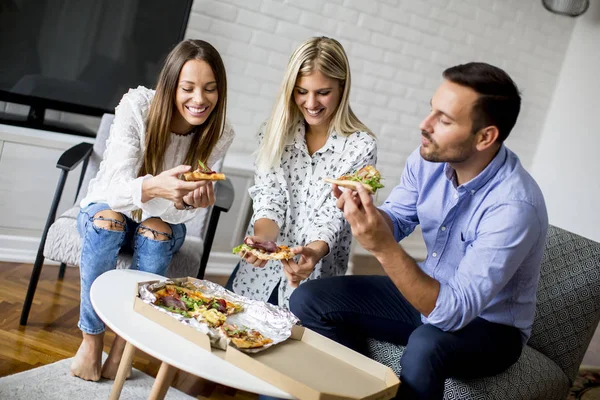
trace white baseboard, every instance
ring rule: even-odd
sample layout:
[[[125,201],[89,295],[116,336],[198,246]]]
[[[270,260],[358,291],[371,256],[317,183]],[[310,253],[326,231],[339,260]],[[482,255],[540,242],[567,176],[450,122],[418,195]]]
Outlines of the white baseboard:
[[[33,264],[37,255],[40,238],[36,237],[9,235],[0,235],[0,261],[5,262],[9,262]],[[229,276],[233,271],[239,260],[238,256],[229,253],[216,251],[211,253],[208,263],[206,273],[213,275]],[[45,260],[44,265],[60,265],[57,262],[50,260]]]
[[[36,237],[12,235],[0,235],[0,261],[5,262],[25,263],[32,264],[35,262],[38,247],[40,242],[40,238]],[[59,263],[49,260],[45,260],[44,265],[59,265]]]

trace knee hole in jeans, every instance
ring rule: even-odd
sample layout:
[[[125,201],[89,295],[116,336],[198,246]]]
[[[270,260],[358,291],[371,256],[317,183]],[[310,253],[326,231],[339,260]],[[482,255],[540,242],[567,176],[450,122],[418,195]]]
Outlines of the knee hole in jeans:
[[[112,210],[102,210],[95,214],[93,218],[93,224],[97,227],[104,229],[116,231],[125,231],[125,220],[124,216],[120,213]]]
[[[158,218],[149,218],[141,223],[137,230],[138,234],[154,240],[163,241],[167,241],[172,239],[172,231],[171,226]]]

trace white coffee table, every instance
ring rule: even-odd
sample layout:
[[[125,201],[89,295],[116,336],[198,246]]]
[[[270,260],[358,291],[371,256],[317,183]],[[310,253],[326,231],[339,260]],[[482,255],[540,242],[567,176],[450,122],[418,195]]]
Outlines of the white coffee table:
[[[101,275],[91,286],[91,302],[99,317],[118,335],[125,339],[127,343],[111,395],[111,399],[118,399],[127,373],[131,365],[135,348],[140,349],[163,362],[159,371],[149,399],[163,399],[178,368],[182,370],[205,379],[244,391],[288,399],[295,398],[281,390],[224,360],[224,351],[218,350],[209,353],[191,342],[134,311],[133,304],[136,282],[165,279],[159,275],[133,270],[112,270]]]

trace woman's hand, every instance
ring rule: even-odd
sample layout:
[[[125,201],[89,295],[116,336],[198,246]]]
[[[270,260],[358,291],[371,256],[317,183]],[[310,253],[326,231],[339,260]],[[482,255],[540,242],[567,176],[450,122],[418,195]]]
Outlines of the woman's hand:
[[[258,267],[262,268],[267,264],[268,260],[262,260],[248,252],[243,254],[242,258],[248,263],[254,266],[254,267]],[[272,240],[264,237],[256,236],[247,236],[244,240],[244,242],[248,241],[255,242],[261,241],[260,242],[270,241]]]
[[[188,182],[178,179],[180,175],[190,170],[191,166],[180,165],[180,166],[164,171],[158,175],[145,179],[142,183],[142,202],[146,202],[154,198],[163,198],[171,201],[176,204],[182,204],[182,198],[205,184],[205,182]]]
[[[288,280],[288,284],[294,288],[298,287],[301,281],[309,277],[313,271],[316,265],[329,251],[328,245],[322,241],[310,242],[307,246],[299,246],[291,249],[292,252],[301,256],[298,262],[291,260],[281,260],[282,264],[284,268],[284,272]]]
[[[182,200],[186,204],[191,206],[194,208],[206,208],[212,206],[215,202],[215,195],[213,183],[212,181],[200,181],[203,185],[191,192],[184,196]],[[185,208],[183,203],[178,205],[176,202],[175,207],[181,209]]]

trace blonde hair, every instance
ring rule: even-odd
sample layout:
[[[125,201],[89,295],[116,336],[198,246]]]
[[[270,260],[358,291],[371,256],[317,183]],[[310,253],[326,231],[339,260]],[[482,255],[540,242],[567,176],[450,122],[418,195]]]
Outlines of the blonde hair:
[[[279,164],[285,145],[290,137],[294,135],[293,128],[296,122],[302,115],[293,99],[293,91],[298,77],[308,75],[317,69],[328,78],[339,80],[342,91],[340,102],[336,111],[331,121],[329,129],[334,129],[338,134],[349,135],[358,131],[363,131],[372,135],[371,131],[355,116],[349,104],[351,77],[348,59],[342,45],[335,39],[324,37],[313,37],[300,45],[291,56],[271,116],[267,122],[264,133],[264,137],[258,150],[256,164],[257,168],[264,171],[273,168]]]
[[[162,172],[162,167],[165,153],[171,133],[171,122],[174,112],[174,106],[177,87],[180,72],[184,64],[190,60],[203,60],[210,66],[214,74],[217,86],[218,99],[215,107],[207,119],[201,126],[197,127],[185,159],[185,164],[194,166],[198,159],[205,163],[219,139],[224,129],[226,117],[227,85],[225,68],[222,60],[218,52],[212,45],[205,41],[188,39],[181,42],[173,49],[167,57],[158,79],[155,95],[152,100],[146,122],[145,151],[140,169],[138,173],[138,177],[148,174],[155,176]],[[134,210],[131,215],[139,221],[142,215],[141,210]]]

